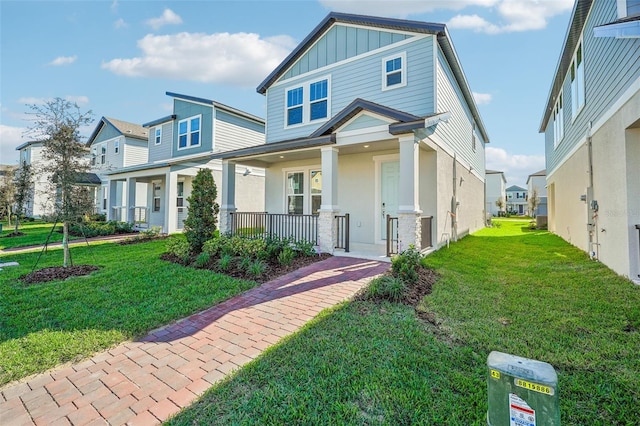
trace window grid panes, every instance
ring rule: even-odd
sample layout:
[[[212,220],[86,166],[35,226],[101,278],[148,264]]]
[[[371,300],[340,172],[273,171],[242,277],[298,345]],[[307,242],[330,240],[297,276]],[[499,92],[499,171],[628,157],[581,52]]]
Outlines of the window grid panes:
[[[317,214],[319,209],[321,205],[322,187],[322,171],[318,170],[312,170],[310,173],[310,178],[311,206],[311,214]]]
[[[184,203],[184,182],[178,182],[177,185],[177,199],[176,206],[179,207],[183,207]]]
[[[201,117],[193,117],[188,119],[180,121],[178,125],[178,148],[181,149],[200,145],[200,133]]]
[[[117,154],[119,153],[119,140],[116,140],[114,143],[114,153]]]
[[[328,83],[327,79],[310,84],[310,119],[311,121],[328,117],[327,116]]]
[[[158,184],[154,184],[153,189],[153,211],[155,212],[159,212],[160,210],[160,196],[161,186]]]
[[[100,162],[101,164],[105,164],[106,162],[106,147],[107,146],[103,145],[101,147],[101,158]]]
[[[155,144],[157,145],[161,144],[161,136],[162,132],[160,127],[155,129]]]
[[[400,84],[402,83],[402,57],[391,59],[386,61],[386,85],[387,87]]]
[[[304,172],[289,172],[287,175],[287,212],[290,214],[303,214],[304,210]]]
[[[291,125],[298,124],[302,123],[303,119],[303,87],[299,87],[289,90],[287,93],[287,125]]]

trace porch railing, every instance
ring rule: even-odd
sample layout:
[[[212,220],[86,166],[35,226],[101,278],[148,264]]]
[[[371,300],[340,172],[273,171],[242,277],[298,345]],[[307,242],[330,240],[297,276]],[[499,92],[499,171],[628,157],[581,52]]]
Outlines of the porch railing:
[[[126,217],[127,207],[125,206],[113,206],[111,207],[112,211],[112,215],[111,220],[120,221],[127,221],[127,215]]]
[[[337,239],[335,247],[337,249],[344,249],[345,252],[349,252],[349,214],[347,213],[341,216],[337,215],[334,217],[336,221],[337,233],[336,239]]]
[[[386,256],[389,257],[394,254],[398,254],[399,250],[398,224],[398,217],[393,217],[387,214],[386,219]]]
[[[133,212],[134,224],[140,228],[149,228],[148,217],[148,208],[145,206],[135,206],[130,208],[134,211]]]
[[[231,235],[238,235],[250,238],[257,238],[270,237],[282,239],[288,238],[297,241],[302,241],[311,242],[317,245],[318,241],[318,215],[286,214],[270,214],[266,212],[235,212],[231,214]]]

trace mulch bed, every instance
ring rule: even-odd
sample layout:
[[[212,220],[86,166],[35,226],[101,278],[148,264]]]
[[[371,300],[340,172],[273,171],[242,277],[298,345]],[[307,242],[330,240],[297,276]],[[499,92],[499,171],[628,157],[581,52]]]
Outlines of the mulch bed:
[[[19,280],[26,284],[34,284],[43,283],[56,280],[63,280],[75,276],[83,276],[88,275],[92,272],[101,269],[97,266],[91,265],[72,265],[74,266],[62,267],[49,267],[38,270],[20,277]]]
[[[244,270],[240,269],[236,262],[227,271],[220,271],[217,267],[217,259],[213,259],[209,264],[202,268],[240,279],[252,280],[258,283],[265,283],[288,273],[322,260],[328,259],[332,255],[323,253],[316,256],[300,257],[295,257],[289,265],[282,265],[276,262],[267,263],[267,266],[263,274],[258,277],[249,274]],[[166,253],[161,255],[161,259],[167,261],[184,265],[177,257],[171,254]]]
[[[416,282],[406,286],[406,289],[399,302],[406,305],[416,307],[425,296],[431,293],[433,284],[439,279],[439,275],[432,269],[422,267],[418,269],[418,278]],[[378,303],[389,300],[382,296],[372,297],[361,291],[355,296],[354,300],[367,301]],[[392,274],[391,272],[387,272],[388,276]]]
[[[25,233],[19,231],[17,232],[14,231],[14,232],[9,233],[1,237],[4,237],[2,238],[12,237],[16,237],[26,235]]]

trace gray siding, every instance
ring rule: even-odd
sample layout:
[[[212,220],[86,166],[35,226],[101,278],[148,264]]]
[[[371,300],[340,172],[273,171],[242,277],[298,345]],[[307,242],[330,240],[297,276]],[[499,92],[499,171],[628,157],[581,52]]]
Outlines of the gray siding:
[[[209,152],[213,150],[213,106],[209,106],[177,99],[174,99],[174,113],[176,116],[173,135],[172,148],[173,158],[177,158],[182,156],[193,155],[201,153]],[[198,115],[201,114],[202,118],[201,123],[200,146],[191,148],[178,150],[178,124],[181,120]]]
[[[154,162],[167,160],[171,158],[173,141],[173,122],[168,122],[160,125],[162,128],[161,143],[158,145],[155,144],[155,133],[157,126],[149,128],[149,162],[153,163]]]
[[[416,115],[421,116],[433,113],[434,98],[433,51],[433,36],[426,36],[400,46],[396,46],[362,58],[337,65],[332,68],[318,71],[307,74],[305,79],[298,79],[294,82],[279,84],[270,87],[267,92],[267,143],[288,139],[307,136],[324,123],[324,121],[288,129],[284,128],[286,90],[313,79],[330,74],[330,117],[338,113],[356,98],[361,98]],[[407,63],[407,86],[385,91],[382,90],[382,59],[406,51]]]
[[[335,25],[322,37],[284,74],[280,80],[285,80],[320,68],[403,40],[411,36],[405,34],[339,25]]]
[[[100,131],[94,140],[93,144],[100,143],[112,139],[121,135],[121,133],[114,127],[110,124],[106,123],[102,127]]]
[[[214,142],[216,151],[227,151],[257,145],[264,144],[264,125],[220,110],[216,110],[216,121],[214,127],[214,133],[215,137]]]
[[[458,160],[463,160],[472,166],[483,177],[485,172],[484,159],[484,144],[480,132],[476,131],[476,151],[472,150],[473,117],[464,99],[460,88],[457,84],[451,70],[440,49],[438,47],[437,78],[437,113],[449,112],[453,116],[446,122],[439,123],[436,127],[435,135],[446,144],[449,149],[456,153]]]
[[[341,130],[346,131],[357,130],[372,127],[388,124],[388,123],[375,117],[367,115],[362,115],[350,123]]]
[[[147,163],[148,159],[148,153],[147,142],[142,141],[135,139],[127,139],[123,150],[124,162],[123,167],[125,167]]]
[[[555,150],[553,140],[553,118],[548,121],[545,133],[545,145],[547,156],[547,170],[551,173],[586,135],[588,123],[597,121],[620,97],[630,85],[640,77],[640,39],[618,39],[610,37],[595,38],[593,34],[594,27],[615,21],[617,17],[616,5],[615,1],[595,1],[583,31],[583,43],[585,75],[585,106],[572,123],[572,110],[571,85],[569,76],[565,76],[563,85],[564,123],[564,138]]]

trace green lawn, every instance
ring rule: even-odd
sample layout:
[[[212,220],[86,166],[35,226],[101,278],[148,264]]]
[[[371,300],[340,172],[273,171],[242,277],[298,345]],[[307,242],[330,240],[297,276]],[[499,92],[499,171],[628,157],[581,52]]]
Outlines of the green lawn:
[[[99,265],[101,269],[86,277],[72,278],[67,280],[27,286],[18,281],[18,277],[32,270],[39,253],[30,253],[0,256],[0,263],[17,261],[21,266],[4,268],[0,273],[0,385],[48,369],[65,362],[78,360],[128,339],[137,337],[152,329],[206,308],[255,286],[254,282],[238,280],[206,271],[189,268],[160,260],[159,255],[166,250],[167,239],[129,245],[106,244],[74,247],[71,251],[74,263]],[[62,250],[51,249],[41,258],[38,268],[62,264]]]
[[[15,225],[9,226],[6,221],[2,222],[2,232],[0,236],[0,249],[29,246],[34,245],[43,245],[47,240],[47,238],[51,233],[49,242],[62,242],[62,234],[55,231],[50,233],[55,224],[43,222],[38,220],[33,222],[21,222],[18,230],[26,235],[14,237],[5,237],[15,231]],[[70,239],[78,239],[78,237],[71,236]],[[56,228],[62,225],[59,223]]]
[[[562,425],[624,425],[634,423],[640,416],[640,288],[598,263],[590,261],[584,253],[548,232],[528,230],[528,221],[499,220],[500,226],[483,230],[427,257],[424,262],[443,276],[420,306],[433,320],[433,324],[420,321],[410,307],[388,303],[350,302],[326,312],[302,329],[208,392],[195,404],[175,417],[168,424],[413,424],[486,425],[486,360],[490,351],[497,350],[551,363],[558,371]]]

